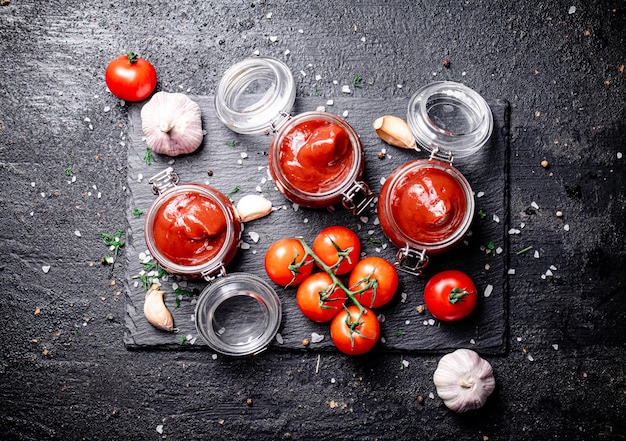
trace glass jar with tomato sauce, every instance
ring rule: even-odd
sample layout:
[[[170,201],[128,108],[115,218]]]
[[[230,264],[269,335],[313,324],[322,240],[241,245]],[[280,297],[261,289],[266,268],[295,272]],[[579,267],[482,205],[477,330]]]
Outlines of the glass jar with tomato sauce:
[[[206,279],[209,283],[199,295],[194,315],[197,332],[209,346],[220,353],[233,356],[256,354],[266,349],[278,330],[282,315],[280,300],[274,290],[264,281],[255,275],[244,273],[227,274],[226,267],[236,255],[242,231],[242,224],[232,202],[219,190],[203,184],[188,184],[178,185],[179,179],[171,167],[149,179],[154,191],[159,195],[148,211],[144,227],[144,233],[149,252],[158,264],[170,273],[188,279]]]
[[[153,257],[167,272],[191,279],[203,278],[208,280],[225,271],[225,267],[235,256],[242,230],[241,222],[232,203],[223,193],[212,187],[202,184],[190,184],[178,185],[178,178],[171,167],[151,178],[150,182],[154,190],[159,196],[152,205],[147,214],[144,227],[144,235],[149,252]]]
[[[474,215],[475,205],[473,192],[468,181],[452,164],[453,159],[467,157],[477,152],[488,142],[493,129],[493,116],[487,103],[478,93],[459,83],[445,81],[432,83],[420,89],[409,101],[407,121],[419,145],[430,153],[430,157],[411,161],[397,168],[384,182],[378,201],[378,215],[383,232],[399,248],[396,257],[396,264],[399,269],[417,275],[421,274],[421,269],[427,265],[429,256],[449,251],[462,241],[470,228]]]
[[[269,169],[279,191],[290,201],[309,208],[328,208],[339,203],[356,215],[367,209],[374,197],[367,184],[361,180],[364,166],[363,148],[357,133],[345,120],[328,112],[312,111],[293,116],[288,115],[295,101],[295,84],[289,68],[281,62],[272,58],[256,57],[243,60],[229,68],[222,78],[216,90],[215,105],[217,115],[226,126],[237,133],[248,134],[275,132],[269,151]]]

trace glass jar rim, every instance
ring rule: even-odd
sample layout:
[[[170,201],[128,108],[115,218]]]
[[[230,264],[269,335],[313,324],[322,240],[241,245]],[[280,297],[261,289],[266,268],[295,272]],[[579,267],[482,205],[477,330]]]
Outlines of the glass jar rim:
[[[460,241],[467,233],[471,225],[475,208],[475,203],[472,190],[470,185],[466,178],[454,167],[447,162],[437,159],[419,159],[404,164],[394,171],[389,179],[386,180],[383,186],[388,188],[386,192],[386,196],[382,201],[384,214],[391,228],[398,237],[401,243],[394,243],[399,247],[408,247],[414,250],[425,251],[430,254],[436,254],[444,251]],[[392,214],[393,210],[391,209],[392,195],[396,185],[409,173],[421,169],[426,169],[429,168],[434,168],[445,172],[451,175],[459,185],[463,191],[467,204],[463,219],[459,227],[451,234],[442,240],[430,242],[423,242],[411,237],[401,228]]]
[[[241,134],[260,134],[270,129],[274,120],[278,118],[281,112],[289,113],[295,102],[296,91],[294,78],[292,73],[285,63],[272,57],[249,57],[229,67],[223,75],[216,88],[214,104],[217,116],[230,129]]]
[[[210,347],[216,351],[229,356],[240,356],[256,354],[266,349],[278,332],[282,318],[281,301],[272,287],[258,276],[247,273],[233,273],[218,279],[207,285],[200,295],[195,310],[195,321],[197,332]],[[216,316],[220,307],[229,308],[224,304],[232,299],[236,300],[234,311],[227,311],[236,317],[237,323],[229,323],[231,329],[226,329]],[[256,301],[254,313],[262,314],[261,320],[255,320],[256,317],[250,317],[250,311],[245,310],[243,301],[251,300]],[[235,338],[237,342],[230,342],[226,338]],[[251,323],[258,326],[250,328]],[[220,327],[215,330],[215,325]]]
[[[241,222],[235,212],[234,207],[226,205],[222,198],[227,198],[220,191],[207,185],[190,183],[175,186],[161,193],[151,206],[147,214],[144,224],[144,234],[146,243],[151,256],[170,273],[188,277],[199,277],[219,272],[221,268],[229,263],[233,256],[229,255],[231,247],[236,245],[241,233]],[[219,206],[226,219],[226,239],[224,244],[214,257],[203,263],[196,265],[181,265],[174,262],[160,252],[155,243],[152,232],[155,219],[159,208],[173,197],[184,193],[196,193],[208,198]]]
[[[289,118],[279,126],[278,131],[272,141],[269,152],[271,163],[271,171],[279,185],[289,193],[297,195],[299,199],[305,199],[314,202],[322,202],[331,199],[339,198],[359,180],[363,165],[363,150],[361,141],[355,130],[349,123],[339,116],[323,111],[308,111]],[[337,124],[346,131],[350,140],[354,160],[349,173],[338,185],[331,189],[323,192],[308,192],[300,189],[295,186],[286,178],[280,165],[280,147],[284,139],[288,134],[291,129],[300,124],[309,121],[319,119]]]
[[[452,81],[437,81],[426,85],[419,89],[411,98],[408,105],[407,122],[419,145],[431,153],[440,153],[457,158],[468,157],[482,148],[488,141],[493,130],[493,117],[490,107],[482,96],[472,89],[460,83]],[[430,113],[435,107],[438,112],[443,112],[435,116]],[[455,125],[455,128],[447,127]]]

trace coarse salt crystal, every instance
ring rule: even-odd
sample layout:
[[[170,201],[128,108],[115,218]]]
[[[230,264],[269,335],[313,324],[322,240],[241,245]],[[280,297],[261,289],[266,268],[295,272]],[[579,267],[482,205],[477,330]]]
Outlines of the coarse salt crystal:
[[[352,93],[350,87],[347,85],[343,85],[342,88],[342,93],[348,94]]]
[[[288,49],[284,51],[284,55],[286,56],[290,54],[290,50]]]
[[[311,335],[311,342],[314,343],[318,343],[324,340],[324,335],[313,332]]]
[[[367,224],[369,219],[367,216],[362,216],[359,218],[362,223]]]
[[[522,341],[522,337],[516,337],[516,339],[519,343],[520,342]]]
[[[336,379],[335,378],[331,378],[330,382],[332,383],[330,384],[335,384],[336,383]]]
[[[532,362],[533,360],[534,362],[534,357],[530,354],[528,354],[527,357],[528,360]]]
[[[250,244],[249,244],[246,242],[242,241],[240,244],[240,249],[241,249],[245,250],[250,249]]]
[[[367,41],[366,40],[366,37],[363,36],[363,38],[362,36],[360,40],[363,42]]]
[[[318,106],[316,109],[316,111],[320,112],[324,112],[325,110],[325,106]]]
[[[45,265],[41,267],[42,271],[47,274],[50,271],[51,267],[50,265]]]
[[[533,201],[531,204],[531,206],[535,209],[539,209],[539,207],[537,203]]]
[[[435,325],[435,320],[433,319],[428,319],[428,325],[433,326]]]
[[[349,113],[348,110],[344,110],[342,114],[343,117],[347,117]]]
[[[334,105],[334,100],[330,99],[328,100],[327,100],[326,104],[327,106],[331,106]]]
[[[79,230],[75,230],[74,232],[75,236],[80,237],[81,237],[81,232]]]
[[[484,297],[488,297],[492,294],[494,286],[490,284],[488,284],[485,289],[484,292]]]
[[[275,42],[279,39],[278,38],[277,36],[270,36],[269,38],[270,42],[274,43]]]
[[[304,30],[302,29],[298,29],[298,31],[297,32],[301,34],[305,33],[304,32]]]
[[[162,434],[163,432],[163,425],[161,424],[159,425],[157,425],[156,428],[157,433]]]
[[[406,320],[405,323],[407,325],[409,325],[411,323],[410,320]]]
[[[508,232],[510,235],[519,234],[522,232],[519,229],[511,228]]]
[[[553,276],[553,272],[551,270],[547,270],[545,273],[545,275],[549,277],[552,276]]]
[[[552,264],[549,268],[551,269],[549,270],[555,271],[558,269],[553,265]]]
[[[623,155],[622,152],[617,152],[617,159],[622,159]]]
[[[571,5],[568,11],[568,12],[570,15],[575,13],[576,11],[576,6]]]
[[[271,19],[273,14],[272,12],[268,12],[266,15],[266,17],[267,19]]]
[[[538,250],[535,250],[534,253],[534,258],[538,259],[540,256],[540,254]]]
[[[570,229],[570,228],[569,224],[565,224],[563,228],[564,228],[565,231],[569,231]]]
[[[508,270],[507,273],[507,274],[511,275],[514,275],[516,272],[516,270],[512,268]]]
[[[292,204],[292,205],[294,212],[297,212],[299,209],[299,204],[295,203]]]
[[[428,395],[428,396],[430,399],[434,399],[435,397],[433,392],[430,392]]]
[[[503,248],[499,247],[498,248],[497,247],[495,251],[497,255],[501,254],[503,252]]]
[[[500,218],[495,214],[493,214],[493,221],[497,223],[501,222],[500,221]]]
[[[109,112],[111,110],[110,106],[105,106],[103,110],[105,112]]]
[[[402,363],[404,368],[408,368],[410,364],[411,363],[407,360],[402,360]]]
[[[260,51],[259,50],[255,50],[254,52],[253,50],[253,55],[257,56],[260,55]]]
[[[283,344],[284,342],[284,340],[281,334],[279,333],[277,333],[275,337],[276,341],[280,344]]]
[[[307,75],[305,71],[301,70],[300,69],[300,73],[303,77],[307,77],[305,76]]]
[[[483,191],[479,191],[476,196],[478,197],[476,198],[479,198],[483,196],[484,196],[485,193]]]
[[[260,237],[258,233],[256,232],[249,232],[248,234],[251,239],[256,243],[259,241],[259,237]]]
[[[212,359],[215,360],[219,357],[218,356],[216,353],[213,353],[211,356]]]
[[[246,152],[242,152],[241,151],[240,156],[242,159],[246,159],[248,156]]]
[[[309,221],[308,217],[307,219],[306,217],[303,221],[304,224],[307,224]]]
[[[552,346],[554,350],[558,350],[559,349],[559,345],[557,344],[553,344]]]
[[[397,88],[400,89],[404,86],[401,84],[397,84]]]
[[[473,338],[469,340],[470,344],[474,345],[475,343],[475,338],[474,340]]]

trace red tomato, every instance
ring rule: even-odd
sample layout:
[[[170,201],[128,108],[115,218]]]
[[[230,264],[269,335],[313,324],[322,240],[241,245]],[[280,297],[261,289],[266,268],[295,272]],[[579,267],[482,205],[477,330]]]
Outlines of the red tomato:
[[[107,67],[105,73],[105,81],[110,91],[117,97],[126,101],[142,101],[149,97],[155,89],[157,82],[157,76],[155,68],[151,63],[144,59],[140,58],[132,52],[126,51],[124,55],[118,57],[112,60]]]
[[[331,323],[330,328],[331,338],[336,347],[342,352],[349,355],[360,355],[365,353],[372,349],[377,342],[380,336],[380,324],[375,313],[370,309],[366,308],[362,315],[357,305],[352,305],[335,315]]]
[[[281,239],[272,244],[265,254],[264,264],[266,273],[273,282],[282,286],[297,285],[312,273],[313,265],[313,261],[311,257],[306,255],[305,251],[299,240],[294,238]],[[308,258],[301,266],[297,266],[304,260],[305,256]]]
[[[357,263],[360,256],[361,246],[358,236],[351,230],[342,226],[331,226],[324,229],[318,234],[313,243],[313,251],[326,265],[331,267],[339,263],[338,267],[333,269],[335,274],[340,275],[350,272]]]
[[[296,302],[299,308],[306,317],[313,321],[321,323],[330,321],[336,314],[343,310],[343,306],[348,296],[337,286],[326,272],[319,272],[310,276],[303,281],[298,288],[296,294]]]
[[[477,300],[477,291],[474,283],[470,277],[461,271],[455,270],[447,270],[434,275],[427,283],[424,290],[424,301],[427,308],[433,316],[443,321],[452,321],[461,319],[469,315],[475,307]]]
[[[356,295],[357,300],[364,306],[375,308],[382,306],[388,303],[394,296],[398,287],[399,281],[396,268],[390,263],[384,259],[374,256],[369,256],[359,261],[350,274],[348,287],[352,291],[357,291],[361,289],[365,289],[362,293]],[[372,284],[370,288],[366,289],[368,283]]]

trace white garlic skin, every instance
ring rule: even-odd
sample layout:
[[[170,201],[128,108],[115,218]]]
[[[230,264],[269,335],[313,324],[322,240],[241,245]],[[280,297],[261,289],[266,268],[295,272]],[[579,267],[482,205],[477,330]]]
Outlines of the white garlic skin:
[[[450,410],[461,413],[482,407],[495,388],[495,381],[491,365],[474,351],[467,349],[459,349],[442,357],[434,374],[433,379],[438,395]]]
[[[245,196],[240,199],[236,206],[236,210],[242,222],[247,222],[261,218],[270,214],[273,210],[271,201],[260,195],[251,194]]]
[[[158,285],[153,284],[147,292],[146,295],[144,305],[144,315],[150,323],[158,329],[166,331],[173,331],[174,329],[173,318],[170,312],[167,308],[163,300],[164,292],[160,290]]]
[[[192,153],[201,145],[203,138],[201,115],[201,110],[198,104],[182,93],[157,92],[144,106],[141,111],[142,130],[145,136],[147,145],[154,153],[175,156]]]

